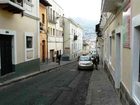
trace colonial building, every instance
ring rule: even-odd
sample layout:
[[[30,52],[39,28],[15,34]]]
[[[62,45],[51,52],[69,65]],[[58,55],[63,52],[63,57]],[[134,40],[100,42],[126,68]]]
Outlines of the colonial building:
[[[43,62],[47,61],[48,57],[48,32],[47,34],[48,26],[48,18],[47,13],[48,15],[47,11],[48,13],[47,8],[47,6],[51,6],[51,4],[45,0],[40,0],[40,7],[39,5],[40,11],[39,10],[40,16],[40,61]]]
[[[29,73],[33,71],[39,70],[39,52],[38,54],[39,46],[39,39],[38,41],[39,35],[39,1],[37,0],[0,0],[0,75],[2,76],[10,73],[14,78],[14,75],[19,75]]]
[[[49,61],[54,61],[56,60],[56,56],[59,54],[61,54],[62,56],[63,52],[63,17],[64,13],[63,10],[60,5],[55,2],[54,0],[48,0],[51,4],[52,6],[48,8],[48,57]]]
[[[82,52],[83,50],[83,28],[81,28],[81,26],[72,20],[73,19],[64,18],[64,25],[65,23],[64,28],[64,55],[69,57],[70,60],[77,58]]]
[[[140,105],[140,30],[140,10],[139,5],[140,1],[138,0],[119,0],[121,1],[102,0],[101,10],[102,13],[99,25],[99,26],[97,30],[98,39],[100,36],[100,39],[102,38],[104,40],[98,40],[101,43],[103,43],[103,49],[104,47],[103,56],[104,66],[107,71],[108,71],[109,77],[113,84],[119,95],[123,105]]]

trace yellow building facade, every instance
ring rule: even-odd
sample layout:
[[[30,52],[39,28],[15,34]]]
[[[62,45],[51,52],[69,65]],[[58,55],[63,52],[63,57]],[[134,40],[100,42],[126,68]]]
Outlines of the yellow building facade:
[[[47,10],[47,6],[51,6],[48,2],[44,0],[40,0],[40,6],[39,4],[40,11],[39,9],[40,17],[40,61],[42,62],[46,62],[48,58],[48,34],[47,36],[48,32],[47,34],[48,30],[47,32],[48,28],[48,18],[47,13],[48,15]]]

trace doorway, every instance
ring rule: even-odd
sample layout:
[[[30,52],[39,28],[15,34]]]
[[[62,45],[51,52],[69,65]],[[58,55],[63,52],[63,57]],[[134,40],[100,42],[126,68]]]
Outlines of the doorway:
[[[46,60],[45,55],[45,40],[43,40],[42,43],[42,62],[45,62],[45,58]]]
[[[50,59],[53,63],[55,61],[54,54],[54,50],[50,50]]]
[[[12,68],[12,36],[8,35],[0,35],[0,63],[1,75],[4,75],[9,73],[13,71]]]

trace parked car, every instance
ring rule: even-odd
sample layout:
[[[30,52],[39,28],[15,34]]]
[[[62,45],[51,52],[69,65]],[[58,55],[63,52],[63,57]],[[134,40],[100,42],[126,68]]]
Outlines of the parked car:
[[[78,64],[78,70],[93,70],[93,63],[90,56],[88,55],[83,56],[83,55],[79,57]]]

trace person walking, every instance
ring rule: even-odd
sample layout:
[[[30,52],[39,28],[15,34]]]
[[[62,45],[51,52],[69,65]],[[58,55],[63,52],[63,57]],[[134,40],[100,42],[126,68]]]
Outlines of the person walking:
[[[57,61],[60,66],[61,55],[60,53],[57,57]]]
[[[96,54],[96,61],[99,66],[100,59],[99,58],[99,54]]]
[[[93,67],[97,70],[98,70],[99,58],[99,56],[97,55],[93,55],[95,56],[92,56]]]

